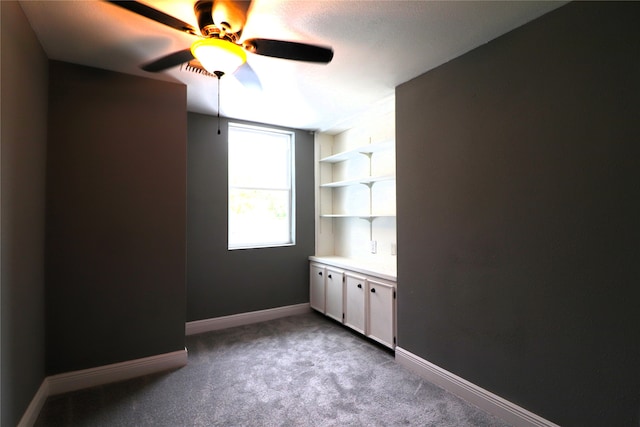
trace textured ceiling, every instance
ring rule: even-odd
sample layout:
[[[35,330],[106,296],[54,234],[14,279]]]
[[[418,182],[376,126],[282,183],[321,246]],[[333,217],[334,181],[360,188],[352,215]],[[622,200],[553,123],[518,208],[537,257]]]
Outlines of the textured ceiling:
[[[270,124],[336,133],[349,127],[365,112],[373,108],[392,109],[395,87],[564,4],[564,2],[404,1],[288,1],[254,0],[243,34],[244,38],[261,37],[332,46],[335,52],[333,61],[327,65],[303,63],[249,54],[248,62],[260,80],[261,88],[241,84],[236,76],[225,76],[221,81],[221,116]],[[21,5],[49,58],[142,76],[185,83],[188,89],[188,111],[217,114],[217,80],[188,72],[177,67],[161,73],[148,73],[139,69],[140,65],[174,51],[186,48],[197,38],[181,33],[104,1],[21,1]],[[150,1],[144,3],[196,26],[192,0]]]

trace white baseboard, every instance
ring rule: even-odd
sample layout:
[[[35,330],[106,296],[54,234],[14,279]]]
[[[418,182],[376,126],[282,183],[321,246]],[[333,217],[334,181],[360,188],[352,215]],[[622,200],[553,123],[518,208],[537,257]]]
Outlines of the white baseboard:
[[[45,378],[30,403],[22,417],[16,427],[30,427],[34,425],[38,417],[41,410],[44,405],[49,394],[49,389],[47,379]]]
[[[150,374],[183,367],[187,364],[187,349],[123,362],[92,368],[64,373],[50,376],[44,380],[48,382],[49,396],[124,380]]]
[[[519,427],[559,427],[558,425],[539,416],[486,390],[413,354],[406,350],[396,346],[395,357],[397,362],[415,372],[422,377],[431,382],[460,397],[483,410],[496,416],[507,422]]]
[[[226,316],[208,319],[187,322],[185,330],[187,335],[191,335],[218,330],[255,323],[261,322],[294,315],[309,313],[311,310],[309,303],[300,304],[287,306]]]
[[[123,362],[98,367],[64,373],[46,377],[37,391],[18,424],[18,427],[29,427],[34,425],[46,400],[50,396],[105,384],[178,368],[187,365],[187,349]]]

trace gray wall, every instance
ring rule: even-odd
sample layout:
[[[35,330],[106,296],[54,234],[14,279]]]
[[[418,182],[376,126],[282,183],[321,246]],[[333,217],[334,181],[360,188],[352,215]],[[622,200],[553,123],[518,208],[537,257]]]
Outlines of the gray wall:
[[[188,215],[187,320],[191,321],[309,302],[308,271],[308,256],[314,253],[314,214],[313,135],[304,131],[295,130],[296,208],[296,246],[227,251],[227,119],[221,118],[221,135],[217,135],[217,118],[200,114],[188,113]]]
[[[45,351],[44,344],[44,250],[45,228],[45,181],[48,62],[18,3],[2,1],[0,5],[1,21],[1,107],[1,247],[1,391],[1,425],[12,426],[17,424],[44,378]]]
[[[421,76],[397,88],[398,291],[398,339],[401,347],[562,426],[638,426],[640,410],[640,314],[637,288],[640,283],[640,38],[640,3],[579,3],[572,3]]]
[[[102,365],[184,349],[186,261],[186,153],[187,122],[186,86],[53,61],[50,65],[49,120],[47,167],[46,279],[47,363],[47,375]]]

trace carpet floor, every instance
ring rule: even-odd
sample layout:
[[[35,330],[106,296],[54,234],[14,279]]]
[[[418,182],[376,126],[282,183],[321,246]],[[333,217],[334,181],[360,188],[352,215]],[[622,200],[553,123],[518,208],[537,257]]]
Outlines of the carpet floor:
[[[506,423],[430,383],[396,363],[393,354],[319,314],[312,313],[187,337],[188,365],[180,369],[47,398],[35,426],[402,426],[484,426],[507,427]]]

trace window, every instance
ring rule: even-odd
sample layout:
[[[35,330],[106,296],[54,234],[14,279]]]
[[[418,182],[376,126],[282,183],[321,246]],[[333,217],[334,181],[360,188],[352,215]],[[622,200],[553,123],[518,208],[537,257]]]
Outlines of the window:
[[[228,195],[228,249],[281,246],[294,244],[294,181],[293,177],[294,141],[294,133],[237,124],[229,124],[228,157],[229,188]]]

